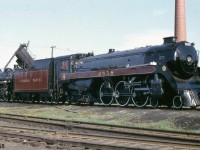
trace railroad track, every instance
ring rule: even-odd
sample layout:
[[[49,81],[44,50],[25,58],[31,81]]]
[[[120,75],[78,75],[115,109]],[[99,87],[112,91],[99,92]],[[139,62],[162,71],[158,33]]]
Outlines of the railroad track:
[[[66,121],[54,119],[33,117],[27,116],[16,115],[6,114],[0,114],[1,121],[5,122],[0,127],[0,135],[6,137],[12,137],[26,140],[27,141],[33,141],[44,142],[48,145],[63,145],[80,146],[85,148],[96,149],[155,149],[186,149],[195,150],[199,149],[200,143],[200,134],[195,134],[184,132],[174,132],[159,130],[155,130],[140,128],[118,126],[97,124],[72,121]]]

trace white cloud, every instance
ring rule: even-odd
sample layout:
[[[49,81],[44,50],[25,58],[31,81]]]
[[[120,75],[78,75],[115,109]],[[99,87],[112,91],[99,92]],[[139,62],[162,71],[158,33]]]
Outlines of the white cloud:
[[[138,47],[143,47],[147,45],[158,45],[163,43],[163,38],[166,37],[172,36],[174,35],[173,30],[167,30],[151,29],[153,30],[144,31],[139,34],[135,33],[137,34],[126,35],[128,36],[124,37],[124,41],[120,47],[118,48],[121,49],[130,49]]]
[[[160,16],[168,12],[166,11],[168,10],[154,10],[153,13],[154,18],[155,17]]]

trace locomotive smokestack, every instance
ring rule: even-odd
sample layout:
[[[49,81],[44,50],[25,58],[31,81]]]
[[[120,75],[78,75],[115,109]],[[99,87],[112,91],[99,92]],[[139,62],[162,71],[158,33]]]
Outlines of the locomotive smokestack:
[[[186,38],[186,20],[185,5],[185,0],[175,0],[175,37],[177,37],[177,42],[184,41],[188,40]]]

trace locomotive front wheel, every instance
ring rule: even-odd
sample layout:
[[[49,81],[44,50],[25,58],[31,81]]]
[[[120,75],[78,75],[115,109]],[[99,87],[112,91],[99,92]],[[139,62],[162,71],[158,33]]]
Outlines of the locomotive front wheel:
[[[182,97],[178,95],[179,96],[175,96],[173,100],[173,105],[175,108],[176,109],[181,109],[183,106],[183,102]]]
[[[134,105],[140,108],[145,106],[146,105],[147,105],[149,98],[149,96],[143,91],[135,91],[134,95],[135,95],[132,100]]]
[[[106,106],[110,106],[112,104],[114,97],[113,95],[114,91],[113,86],[111,82],[103,82],[101,86],[100,87],[99,94],[101,102]]]
[[[125,81],[121,81],[116,85],[115,92],[116,94],[115,99],[118,105],[119,104],[121,106],[127,106],[129,103],[130,99],[132,95],[130,94],[132,93],[130,89],[130,87],[126,87],[125,85]]]

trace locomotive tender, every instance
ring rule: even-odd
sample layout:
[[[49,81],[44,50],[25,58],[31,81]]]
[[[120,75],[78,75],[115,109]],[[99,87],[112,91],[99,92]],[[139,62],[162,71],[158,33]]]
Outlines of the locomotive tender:
[[[131,103],[138,107],[143,107],[150,104],[154,109],[158,106],[163,105],[170,107],[172,106],[179,110],[183,106],[194,108],[200,105],[200,81],[198,71],[198,54],[193,44],[185,41],[177,43],[175,37],[164,38],[164,44],[156,46],[150,46],[138,48],[130,50],[116,52],[112,49],[109,50],[109,53],[95,56],[91,53],[87,54],[76,54],[41,60],[35,60],[31,67],[29,68],[14,69],[13,74],[10,78],[1,77],[1,90],[7,92],[1,92],[2,97],[7,98],[11,101],[41,101],[46,102],[48,101],[58,103],[60,102],[77,103],[83,102],[91,104],[98,102],[102,103],[107,106],[116,103],[120,106],[125,106]]]

